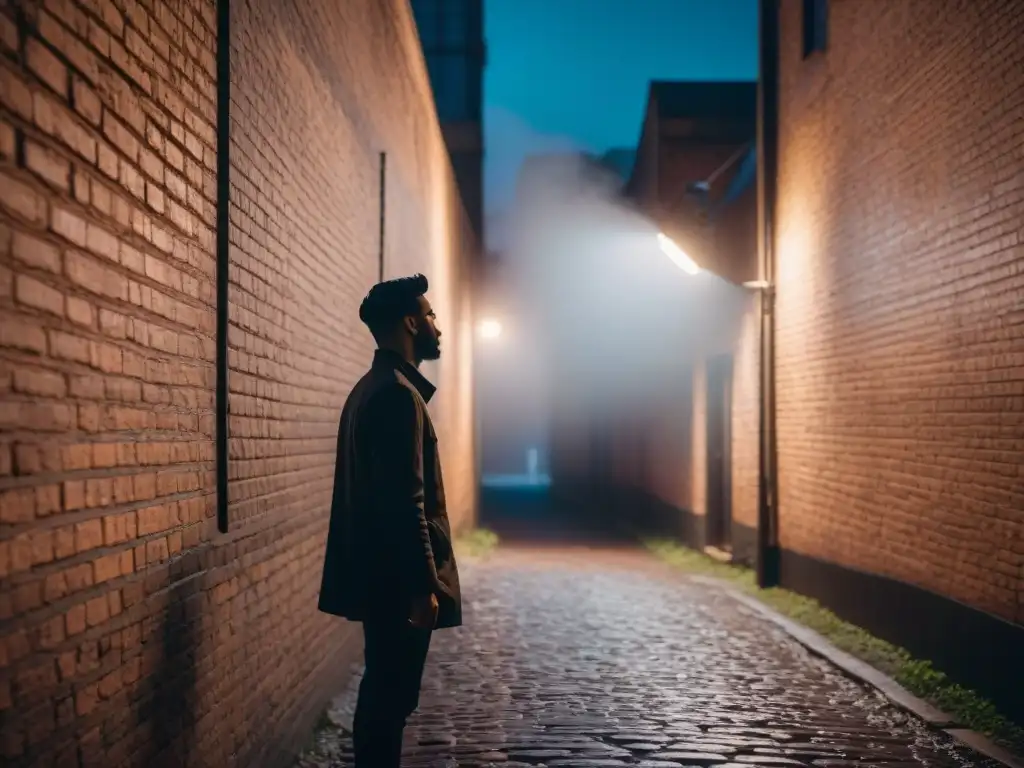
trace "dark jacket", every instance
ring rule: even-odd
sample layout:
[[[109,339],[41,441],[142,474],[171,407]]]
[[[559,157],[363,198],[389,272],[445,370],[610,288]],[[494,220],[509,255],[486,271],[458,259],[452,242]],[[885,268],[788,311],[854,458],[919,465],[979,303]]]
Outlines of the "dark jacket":
[[[413,599],[434,592],[439,600],[438,629],[461,625],[461,595],[444,493],[437,439],[426,405],[436,388],[414,367],[393,353],[377,350],[370,370],[354,387],[343,408],[339,430],[333,498],[318,607],[321,611],[359,622],[373,617],[407,619]]]

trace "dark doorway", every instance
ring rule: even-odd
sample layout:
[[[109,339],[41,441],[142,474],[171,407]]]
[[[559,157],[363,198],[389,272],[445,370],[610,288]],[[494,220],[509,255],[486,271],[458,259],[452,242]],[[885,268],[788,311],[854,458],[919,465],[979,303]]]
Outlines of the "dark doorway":
[[[707,364],[706,431],[707,459],[707,487],[706,544],[727,552],[731,551],[731,409],[732,361],[731,355],[721,355],[709,359]]]

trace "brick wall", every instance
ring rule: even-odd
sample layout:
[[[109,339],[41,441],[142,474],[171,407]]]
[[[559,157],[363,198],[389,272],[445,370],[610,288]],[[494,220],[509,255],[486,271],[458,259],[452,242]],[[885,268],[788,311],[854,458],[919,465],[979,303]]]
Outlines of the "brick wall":
[[[758,520],[760,445],[760,407],[761,397],[760,338],[760,320],[758,300],[751,295],[745,303],[732,351],[733,361],[731,396],[731,517],[734,522],[750,531],[756,531]],[[741,543],[734,529],[734,556],[739,560],[750,562],[755,554],[750,548],[751,542]]]
[[[6,765],[273,765],[311,722],[331,685],[342,677],[359,649],[355,631],[315,611],[338,415],[345,395],[368,361],[373,344],[354,313],[378,269],[378,151],[388,151],[387,274],[425,270],[445,336],[445,360],[427,372],[442,386],[435,405],[455,523],[469,522],[475,505],[468,293],[461,264],[447,255],[464,248],[464,221],[434,113],[414,26],[405,4],[372,1],[295,3],[233,2],[230,302],[230,532],[218,534],[215,522],[216,10],[213,1],[25,0],[0,10],[0,388],[0,749]]]
[[[786,548],[930,589],[1018,623],[1024,623],[1024,498],[1021,481],[1024,472],[1021,297],[1024,254],[1019,225],[1024,215],[1024,110],[1019,80],[1024,64],[1024,7],[999,1],[908,0],[900,3],[831,2],[829,50],[802,60],[800,2],[782,2],[781,113],[778,218],[778,423],[780,532]]]

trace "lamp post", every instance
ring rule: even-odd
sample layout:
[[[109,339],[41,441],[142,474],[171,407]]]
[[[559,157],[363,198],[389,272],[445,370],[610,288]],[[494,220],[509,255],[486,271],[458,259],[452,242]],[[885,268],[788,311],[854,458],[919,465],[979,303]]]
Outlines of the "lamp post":
[[[774,250],[774,231],[778,153],[779,51],[780,0],[759,0],[759,73],[757,93],[757,134],[756,139],[758,218],[757,224],[760,277],[764,285],[761,296],[761,348],[760,461],[759,478],[757,583],[761,588],[778,586],[781,581],[781,551],[778,529],[778,491],[775,389],[775,287],[776,262]]]

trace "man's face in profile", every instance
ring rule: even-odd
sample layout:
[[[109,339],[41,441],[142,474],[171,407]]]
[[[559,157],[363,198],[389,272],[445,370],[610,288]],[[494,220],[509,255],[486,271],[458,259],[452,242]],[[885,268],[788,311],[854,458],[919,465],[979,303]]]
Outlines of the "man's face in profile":
[[[439,359],[441,354],[440,349],[440,341],[441,333],[436,324],[436,317],[432,308],[425,296],[421,296],[418,300],[420,308],[420,313],[417,319],[417,329],[413,339],[413,347],[415,358],[419,361],[430,361]]]

